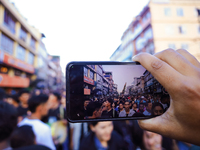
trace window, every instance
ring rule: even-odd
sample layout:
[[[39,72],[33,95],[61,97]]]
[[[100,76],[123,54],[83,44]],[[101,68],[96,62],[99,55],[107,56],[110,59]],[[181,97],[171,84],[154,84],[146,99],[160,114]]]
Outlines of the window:
[[[6,9],[5,8],[4,17],[4,24],[14,35],[15,31],[15,20],[11,13]]]
[[[2,33],[1,35],[0,48],[2,50],[3,50],[8,53],[12,55],[13,53],[13,49],[14,41],[12,40],[8,37]]]
[[[168,46],[170,48],[174,49],[175,50],[176,49],[175,44],[170,43]]]
[[[35,49],[35,44],[36,40],[32,37],[31,36],[30,46]]]
[[[18,45],[17,50],[17,58],[23,61],[25,60],[25,52],[26,52],[25,48],[21,47],[23,46]]]
[[[34,61],[34,54],[30,53],[28,55],[28,63],[32,65],[33,65]]]
[[[164,12],[165,16],[171,16],[171,9],[169,8],[164,8]]]
[[[181,48],[187,50],[188,50],[189,47],[188,44],[184,43],[182,45],[181,43]]]
[[[26,41],[27,34],[26,30],[22,27],[21,26],[20,33],[20,38],[21,40]]]
[[[88,69],[84,67],[84,76],[88,77]]]
[[[179,33],[181,34],[185,34],[186,32],[186,28],[184,26],[180,26],[178,27],[179,29]]]
[[[177,8],[177,16],[183,16],[183,9],[181,8]]]
[[[90,78],[94,80],[94,74],[90,69]]]
[[[165,27],[165,33],[169,35],[170,35],[174,34],[174,30],[173,26],[169,25]]]

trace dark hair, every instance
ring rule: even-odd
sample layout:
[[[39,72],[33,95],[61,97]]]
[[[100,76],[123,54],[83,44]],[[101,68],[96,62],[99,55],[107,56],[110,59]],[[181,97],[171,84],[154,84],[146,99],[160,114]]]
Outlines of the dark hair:
[[[11,94],[7,95],[7,98],[12,98],[15,102],[19,103],[20,102],[18,98],[18,94],[10,95]]]
[[[121,100],[119,104],[120,106],[120,104],[124,105],[124,104]]]
[[[154,115],[154,110],[156,106],[160,106],[163,110],[164,113],[164,110],[163,105],[158,102],[154,102],[156,103],[153,103],[152,110],[151,114],[152,114],[153,117]]]
[[[112,104],[113,103],[113,99],[112,98],[108,98],[107,101]]]
[[[22,94],[27,93],[29,94],[30,93],[29,90],[25,89],[23,89],[19,91],[18,96],[20,97]]]
[[[36,95],[32,96],[28,101],[29,110],[33,113],[37,110],[36,109],[40,104],[45,103],[48,101],[48,96],[43,94],[39,95],[38,96]]]
[[[130,105],[130,101],[128,100],[127,99],[124,103],[128,102]]]
[[[95,126],[97,125],[99,121],[94,121],[90,122],[90,125]]]
[[[23,125],[23,126],[16,128],[11,135],[10,139],[10,143],[12,148],[17,148],[25,146],[34,145],[35,141],[35,136],[31,126],[27,125]]]
[[[165,99],[170,99],[170,96],[167,94],[163,94],[160,99],[161,101],[161,102]]]
[[[57,92],[53,92],[52,94],[57,97],[57,100],[60,101],[61,99],[61,94]]]
[[[99,110],[101,107],[101,103],[97,102],[91,102],[87,105],[86,109],[87,113],[88,116],[92,116],[94,111],[97,110]]]
[[[5,102],[1,101],[0,102],[0,142],[1,142],[8,138],[11,134],[17,125],[17,111],[15,107]]]
[[[3,101],[6,96],[6,95],[5,91],[1,88],[0,89],[0,101]]]
[[[144,103],[139,103],[139,107],[141,105],[144,105]]]

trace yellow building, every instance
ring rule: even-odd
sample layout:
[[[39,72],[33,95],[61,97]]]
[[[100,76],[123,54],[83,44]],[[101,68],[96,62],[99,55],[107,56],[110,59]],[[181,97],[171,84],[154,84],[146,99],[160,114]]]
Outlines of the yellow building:
[[[150,0],[148,4],[134,19],[124,33],[121,39],[122,43],[113,54],[110,59],[112,60],[125,61],[131,61],[132,56],[141,52],[147,52],[152,54],[163,50],[169,48],[178,49],[182,48],[188,50],[192,54],[200,61],[200,21],[198,18],[197,8],[200,8],[200,0]]]
[[[30,80],[36,78],[35,73],[35,69],[38,65],[37,63],[39,44],[43,35],[43,34],[33,27],[29,25],[24,17],[20,15],[20,14],[17,10],[14,5],[7,0],[0,0],[0,86],[7,90],[7,92],[14,88],[24,88],[29,86]]]

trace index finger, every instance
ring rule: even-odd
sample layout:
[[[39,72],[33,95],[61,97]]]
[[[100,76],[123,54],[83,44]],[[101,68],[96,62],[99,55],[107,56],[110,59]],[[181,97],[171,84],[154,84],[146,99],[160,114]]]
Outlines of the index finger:
[[[137,61],[138,62],[154,76],[156,80],[166,88],[169,93],[171,92],[175,92],[176,90],[180,88],[181,82],[182,80],[179,78],[184,78],[184,76],[180,73],[177,71],[172,67],[165,62],[154,56],[149,54],[150,53],[140,53],[132,58],[133,61]]]

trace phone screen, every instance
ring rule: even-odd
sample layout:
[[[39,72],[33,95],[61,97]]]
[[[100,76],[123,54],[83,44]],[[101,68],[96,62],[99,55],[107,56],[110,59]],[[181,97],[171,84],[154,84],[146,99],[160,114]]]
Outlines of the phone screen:
[[[69,120],[74,122],[96,120],[113,120],[136,119],[141,119],[153,117],[160,115],[166,111],[169,106],[170,100],[169,96],[167,92],[163,87],[151,74],[151,73],[138,63],[134,62],[72,62],[67,67],[67,98],[67,115]]]

